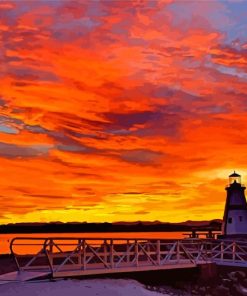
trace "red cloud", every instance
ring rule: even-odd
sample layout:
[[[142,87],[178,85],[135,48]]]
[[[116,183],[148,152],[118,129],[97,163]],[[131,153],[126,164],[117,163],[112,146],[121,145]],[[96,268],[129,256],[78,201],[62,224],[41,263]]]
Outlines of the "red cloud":
[[[181,15],[178,3],[171,1],[131,1],[104,1],[82,5],[78,2],[33,3],[29,6],[15,2],[4,2],[0,4],[0,10],[4,11],[0,26],[1,64],[0,117],[0,149],[2,178],[0,203],[10,221],[45,220],[82,220],[81,211],[85,210],[83,220],[100,221],[126,219],[137,220],[146,215],[145,219],[176,220],[186,219],[189,207],[191,211],[190,219],[196,218],[199,210],[203,212],[201,219],[221,217],[224,203],[223,182],[230,169],[240,167],[244,173],[246,155],[244,146],[246,121],[246,39],[235,43],[228,42],[227,33],[212,16],[215,11],[221,20],[227,22],[228,18],[226,4],[218,3],[191,5],[191,14]],[[212,192],[217,192],[217,203],[212,206]],[[138,200],[126,192],[139,192]],[[202,210],[211,205],[210,214]],[[225,172],[217,177],[210,172]],[[204,205],[196,204],[199,195]],[[17,209],[23,202],[26,207]]]

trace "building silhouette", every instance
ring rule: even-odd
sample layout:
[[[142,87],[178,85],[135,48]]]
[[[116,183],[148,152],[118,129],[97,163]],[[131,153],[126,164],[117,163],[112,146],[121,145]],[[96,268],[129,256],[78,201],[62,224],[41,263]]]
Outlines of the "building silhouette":
[[[246,187],[241,183],[241,176],[235,172],[229,176],[229,183],[226,187],[227,194],[224,213],[222,228],[222,233],[223,237],[240,236],[247,235],[247,205],[245,195],[245,191]]]

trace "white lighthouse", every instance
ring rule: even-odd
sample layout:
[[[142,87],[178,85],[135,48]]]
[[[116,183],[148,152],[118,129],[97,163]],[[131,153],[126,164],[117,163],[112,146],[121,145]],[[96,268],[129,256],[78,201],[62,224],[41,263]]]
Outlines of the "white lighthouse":
[[[229,176],[229,184],[226,188],[227,194],[224,215],[222,227],[222,232],[223,236],[236,236],[247,235],[247,207],[246,200],[244,192],[246,188],[241,182],[241,176],[235,172]]]

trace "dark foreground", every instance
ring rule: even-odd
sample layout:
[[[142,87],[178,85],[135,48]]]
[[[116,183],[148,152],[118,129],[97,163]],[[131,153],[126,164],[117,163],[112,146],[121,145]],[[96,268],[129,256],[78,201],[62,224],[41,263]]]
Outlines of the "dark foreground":
[[[220,231],[221,227],[222,221],[218,219],[208,221],[189,221],[178,223],[158,222],[160,221],[149,222],[139,221],[135,222],[97,223],[64,223],[60,222],[56,223],[18,223],[14,224],[0,225],[0,233],[4,234],[9,233],[33,233],[31,234],[40,233],[94,233],[117,232],[179,232],[181,231],[190,232],[194,230],[201,231]]]
[[[178,270],[141,272],[137,273],[118,274],[96,277],[99,279],[108,278],[117,279],[121,278],[124,279],[134,279],[145,285],[146,289],[168,295],[189,295],[212,296],[232,296],[247,295],[247,269],[214,266],[208,273],[199,268],[194,269]],[[14,259],[9,255],[0,255],[0,274],[15,271],[16,267]],[[92,276],[85,279],[93,278]]]

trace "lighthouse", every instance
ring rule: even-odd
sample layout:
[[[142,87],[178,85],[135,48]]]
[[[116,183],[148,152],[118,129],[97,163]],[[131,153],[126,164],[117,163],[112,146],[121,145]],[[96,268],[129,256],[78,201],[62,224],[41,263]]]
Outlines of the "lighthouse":
[[[233,236],[238,236],[247,235],[247,205],[244,191],[245,191],[246,187],[241,183],[241,176],[235,172],[229,176],[229,183],[226,188],[227,194],[225,208],[223,221],[222,228],[222,233],[224,237]]]

